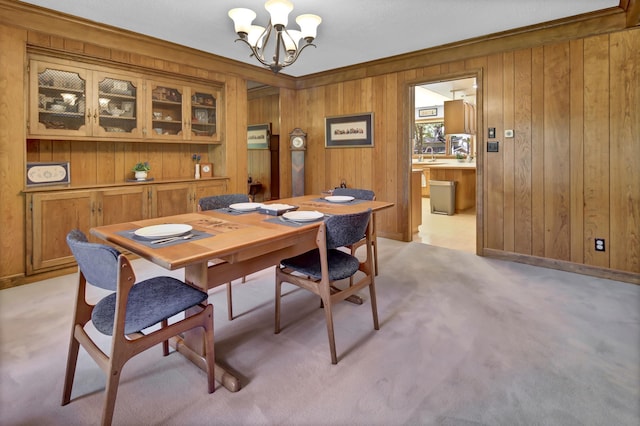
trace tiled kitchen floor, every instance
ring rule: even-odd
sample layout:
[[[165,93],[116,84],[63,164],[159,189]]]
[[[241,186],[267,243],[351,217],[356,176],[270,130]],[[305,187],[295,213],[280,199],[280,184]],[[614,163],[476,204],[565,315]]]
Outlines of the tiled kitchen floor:
[[[414,235],[413,241],[472,253],[476,253],[476,212],[475,207],[453,215],[432,214],[430,211],[430,198],[422,198],[422,224],[419,228],[419,233]]]

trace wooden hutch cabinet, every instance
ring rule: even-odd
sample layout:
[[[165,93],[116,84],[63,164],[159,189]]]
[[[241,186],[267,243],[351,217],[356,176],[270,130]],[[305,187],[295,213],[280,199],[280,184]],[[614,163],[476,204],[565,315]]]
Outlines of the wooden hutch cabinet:
[[[30,61],[30,81],[28,131],[29,137],[86,139],[121,138],[132,140],[157,141],[186,141],[209,144],[221,142],[219,106],[221,102],[221,90],[215,85],[208,86],[175,79],[169,81],[159,80],[149,75],[141,75],[101,66],[68,61],[61,59],[36,57]]]
[[[90,238],[91,227],[185,213],[197,211],[198,199],[203,196],[223,194],[227,192],[227,179],[212,179],[196,182],[180,182],[160,184],[131,184],[123,186],[103,188],[57,190],[42,192],[30,192],[26,193],[27,211],[27,275],[74,265],[75,261],[66,243],[66,236],[69,231],[76,228],[81,230]]]
[[[191,154],[185,144],[202,144],[196,148],[210,151],[221,147],[220,113],[222,85],[194,80],[157,76],[150,72],[113,68],[100,62],[93,63],[33,54],[29,58],[29,78],[27,138],[33,141],[31,155],[37,161],[51,156],[46,148],[40,152],[39,145],[48,146],[50,151],[58,151],[57,156],[81,164],[88,158],[92,158],[94,169],[84,172],[77,187],[29,187],[25,189],[26,209],[26,274],[31,275],[75,265],[75,261],[66,243],[66,234],[75,227],[89,236],[91,227],[197,211],[198,199],[204,196],[224,194],[228,189],[228,178],[222,177],[195,180],[191,174],[183,176],[169,165],[168,175],[178,178],[128,183],[129,170],[142,156],[156,158],[168,163],[184,160],[191,162]],[[90,176],[104,169],[107,182]]]
[[[148,103],[151,114],[147,114],[147,128],[152,129],[153,137],[162,139],[181,140],[212,142],[219,142],[217,104],[220,97],[219,92],[208,88],[189,85],[180,85],[173,83],[154,81],[148,81],[149,96]]]
[[[28,132],[30,136],[137,138],[143,138],[142,123],[140,117],[143,112],[141,92],[144,85],[141,78],[123,72],[94,70],[64,63],[50,62],[31,60],[30,65],[30,87]]]

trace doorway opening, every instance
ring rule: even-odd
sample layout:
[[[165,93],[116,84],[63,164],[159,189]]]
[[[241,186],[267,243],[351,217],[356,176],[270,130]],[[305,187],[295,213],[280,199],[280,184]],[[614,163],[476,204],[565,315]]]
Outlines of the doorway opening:
[[[413,169],[422,169],[421,192],[422,221],[417,233],[413,235],[413,241],[451,249],[476,253],[476,209],[475,190],[476,180],[475,166],[477,159],[477,91],[478,87],[475,74],[444,80],[420,82],[412,86],[412,95],[414,112],[411,124],[411,157]],[[456,206],[452,215],[432,213],[431,203],[442,203],[443,192],[435,192],[433,201],[430,180],[456,181],[455,194],[449,193],[443,194]],[[440,191],[444,188],[433,186],[434,190]]]

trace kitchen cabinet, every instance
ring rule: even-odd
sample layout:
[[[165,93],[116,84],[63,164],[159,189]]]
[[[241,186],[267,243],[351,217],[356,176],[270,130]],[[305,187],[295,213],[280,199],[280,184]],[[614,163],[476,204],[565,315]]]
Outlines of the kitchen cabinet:
[[[411,232],[414,234],[419,232],[419,228],[422,223],[422,203],[421,190],[422,170],[418,168],[412,169],[411,182]]]
[[[444,101],[444,129],[446,134],[476,134],[476,114],[475,105],[465,102],[462,100]]]
[[[151,80],[148,83],[149,91],[148,102],[150,113],[147,117],[147,128],[151,130],[152,136],[161,140],[188,140],[194,142],[203,142],[210,143],[220,141],[220,134],[218,128],[218,113],[217,109],[220,97],[219,91],[209,87],[181,84]]]
[[[476,169],[474,164],[460,163],[462,164],[446,164],[434,165],[430,167],[430,180],[453,181],[457,182],[455,193],[455,213],[460,212],[476,206]]]
[[[108,69],[98,70],[71,64],[33,60],[30,63],[30,78],[29,119],[27,125],[29,135],[43,137],[52,136],[79,137],[143,138],[141,117],[143,113],[141,92],[142,94],[143,80],[135,75]]]
[[[31,192],[26,193],[27,211],[27,236],[26,253],[27,275],[73,266],[75,261],[66,243],[66,236],[71,229],[81,229],[91,240],[90,229],[95,226],[134,221],[149,218],[197,211],[197,201],[202,196],[224,194],[227,189],[227,179],[212,179],[199,182],[187,182],[160,184],[133,184],[116,187],[53,191]]]

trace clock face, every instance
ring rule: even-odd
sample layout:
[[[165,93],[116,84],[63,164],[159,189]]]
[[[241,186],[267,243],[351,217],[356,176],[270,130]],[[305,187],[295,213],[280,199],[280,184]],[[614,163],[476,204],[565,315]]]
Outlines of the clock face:
[[[304,140],[302,137],[298,136],[297,136],[292,139],[292,146],[296,148],[300,148],[304,146]]]
[[[212,168],[208,165],[204,165],[203,168],[203,172],[208,173],[211,169]]]

